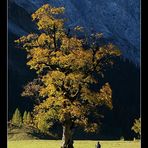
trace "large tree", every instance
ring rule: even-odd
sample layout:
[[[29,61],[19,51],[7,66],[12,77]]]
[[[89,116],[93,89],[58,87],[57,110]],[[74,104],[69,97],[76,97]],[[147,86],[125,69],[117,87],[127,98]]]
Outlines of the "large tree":
[[[38,27],[38,33],[32,33],[26,36],[24,36],[15,41],[19,46],[27,52],[27,65],[32,69],[36,71],[36,77],[33,81],[28,83],[24,88],[23,96],[29,96],[35,99],[35,106],[33,111],[34,119],[34,125],[43,132],[47,131],[56,123],[60,123],[63,128],[63,138],[62,148],[73,148],[73,143],[72,136],[74,127],[79,126],[83,127],[86,132],[95,132],[100,125],[99,123],[100,113],[97,108],[100,106],[105,105],[111,109],[112,109],[112,91],[108,82],[105,82],[102,86],[99,82],[98,76],[103,75],[105,68],[113,64],[113,57],[119,56],[120,52],[117,47],[112,44],[100,45],[99,39],[101,38],[102,34],[96,33],[92,33],[90,36],[82,35],[84,31],[83,28],[78,26],[73,29],[66,29],[65,24],[66,19],[63,19],[64,7],[60,7],[56,8],[49,5],[50,4],[45,4],[34,13],[32,15],[33,20],[35,21]]]

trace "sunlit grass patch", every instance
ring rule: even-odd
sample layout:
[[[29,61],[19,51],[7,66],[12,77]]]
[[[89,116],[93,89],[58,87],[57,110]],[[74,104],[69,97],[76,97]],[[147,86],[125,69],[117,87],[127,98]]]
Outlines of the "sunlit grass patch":
[[[20,141],[8,141],[8,148],[60,148],[61,142],[60,140],[24,140]],[[140,148],[140,141],[100,141],[101,147],[102,148]],[[95,148],[95,146],[97,142],[98,141],[86,140],[75,140],[74,143],[74,147],[77,148]]]

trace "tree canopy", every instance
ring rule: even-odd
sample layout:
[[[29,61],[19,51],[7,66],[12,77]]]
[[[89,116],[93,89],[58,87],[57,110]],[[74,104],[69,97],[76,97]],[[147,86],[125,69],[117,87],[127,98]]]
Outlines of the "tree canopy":
[[[114,45],[110,43],[103,45],[99,46],[99,41],[102,36],[102,33],[94,33],[87,37],[84,30],[82,27],[78,26],[72,29],[66,29],[65,24],[66,19],[63,19],[64,7],[53,7],[48,4],[45,4],[34,13],[32,14],[32,18],[38,26],[39,33],[32,33],[26,36],[21,37],[15,41],[21,49],[24,49],[27,53],[27,64],[31,70],[32,69],[36,71],[36,77],[33,81],[28,83],[24,88],[22,96],[29,96],[34,98],[35,102],[35,106],[33,111],[34,119],[34,123],[37,128],[44,132],[48,130],[54,123],[58,122],[62,125],[79,126],[83,127],[85,131],[91,132],[95,132],[99,125],[99,119],[101,115],[97,109],[100,106],[105,105],[112,110],[112,90],[108,82],[106,82],[97,90],[95,90],[91,87],[99,85],[98,75],[103,75],[106,66],[111,66],[113,63],[113,57],[121,56],[120,50]],[[91,117],[95,116],[94,121],[89,119],[90,115]],[[80,32],[84,34],[85,37],[79,36]]]

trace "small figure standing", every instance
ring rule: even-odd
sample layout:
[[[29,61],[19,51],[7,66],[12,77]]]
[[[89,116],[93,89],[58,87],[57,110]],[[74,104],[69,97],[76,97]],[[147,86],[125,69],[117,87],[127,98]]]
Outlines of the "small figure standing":
[[[99,142],[96,144],[96,148],[101,148],[101,146]]]

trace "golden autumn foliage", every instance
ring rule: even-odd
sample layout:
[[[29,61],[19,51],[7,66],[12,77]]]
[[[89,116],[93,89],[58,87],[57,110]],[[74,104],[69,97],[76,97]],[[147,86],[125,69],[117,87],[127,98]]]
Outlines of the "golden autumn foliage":
[[[111,65],[113,62],[112,57],[120,56],[120,52],[117,47],[112,44],[104,45],[100,47],[96,44],[103,35],[100,33],[93,34],[92,37],[96,36],[95,37],[95,41],[91,43],[90,47],[85,45],[85,39],[80,38],[76,36],[68,35],[67,31],[64,25],[65,20],[61,18],[64,11],[63,7],[56,8],[47,4],[39,8],[36,12],[32,14],[32,18],[36,23],[40,32],[39,34],[29,34],[28,36],[24,36],[15,41],[19,46],[27,52],[27,65],[32,69],[36,71],[37,75],[37,79],[27,84],[24,88],[23,96],[33,96],[38,100],[35,105],[33,113],[34,115],[34,123],[37,128],[44,132],[48,130],[55,122],[60,122],[63,126],[65,122],[70,120],[75,126],[80,126],[84,127],[85,131],[95,132],[99,125],[99,118],[95,121],[91,121],[89,117],[93,115],[96,117],[100,115],[100,113],[96,111],[99,106],[105,105],[112,109],[112,91],[110,86],[107,81],[98,91],[91,89],[90,85],[99,85],[98,79],[94,75],[95,72],[98,75],[103,73],[103,69],[105,68],[105,65]],[[77,31],[82,31],[83,27],[78,26],[73,29]]]
[[[141,118],[137,119],[135,119],[133,125],[131,129],[132,130],[137,134],[138,134],[138,135],[140,139],[141,133]]]

